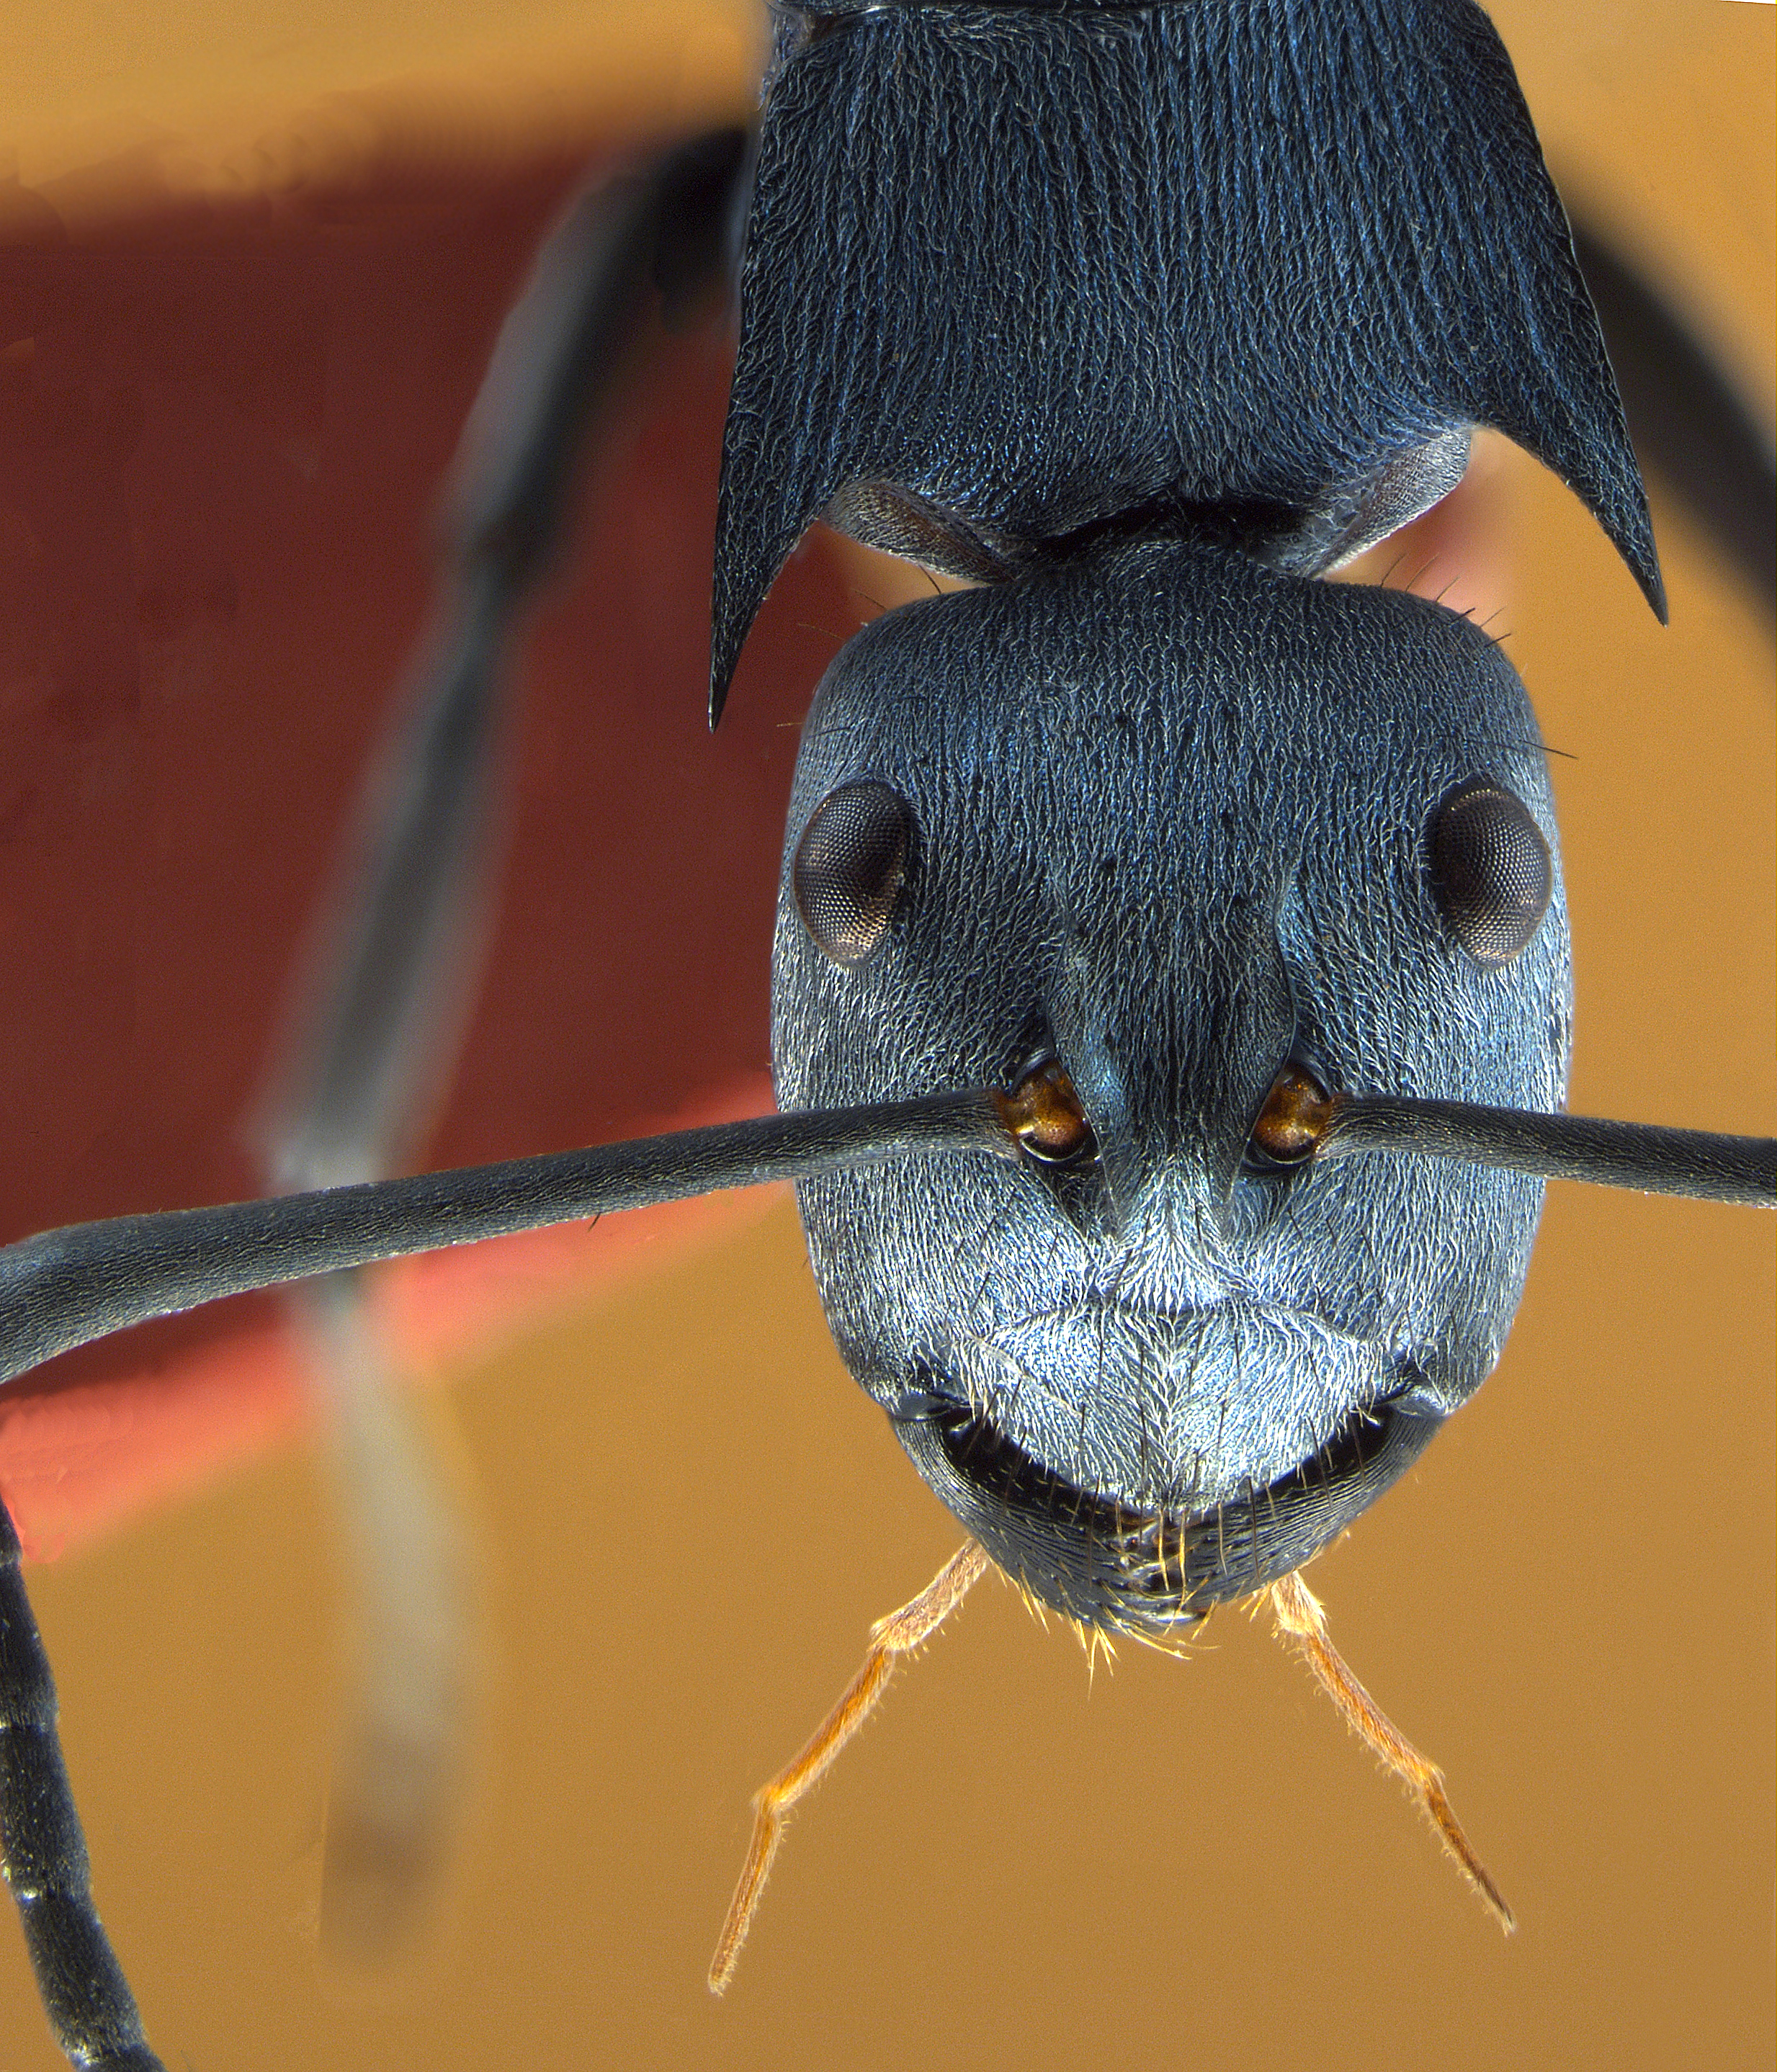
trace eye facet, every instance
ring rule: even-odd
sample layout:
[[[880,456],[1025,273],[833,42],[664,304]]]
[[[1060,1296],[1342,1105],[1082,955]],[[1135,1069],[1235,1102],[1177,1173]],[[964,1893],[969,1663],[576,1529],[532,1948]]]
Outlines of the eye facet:
[[[1486,780],[1474,780],[1447,794],[1432,814],[1427,832],[1427,860],[1430,886],[1444,918],[1463,949],[1479,964],[1499,967],[1515,959],[1532,939],[1549,906],[1553,887],[1553,864],[1548,843],[1528,810],[1515,795]]]
[[[792,889],[799,914],[811,937],[825,955],[843,968],[855,968],[867,962],[883,944],[904,879],[914,823],[911,808],[900,795],[884,783],[862,780],[838,787],[815,808],[798,844],[792,866]]]

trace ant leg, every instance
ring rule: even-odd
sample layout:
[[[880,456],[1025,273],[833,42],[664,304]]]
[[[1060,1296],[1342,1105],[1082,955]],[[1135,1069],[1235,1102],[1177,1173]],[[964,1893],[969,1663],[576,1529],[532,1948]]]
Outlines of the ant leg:
[[[351,1668],[325,1815],[320,1900],[320,1947],[331,1960],[367,1971],[393,1965],[421,1942],[455,1854],[466,1799],[477,1706],[479,1572],[472,1532],[439,1452],[449,1422],[404,1392],[380,1346],[361,1270],[326,1277],[298,1292],[292,1305],[306,1330],[315,1386],[324,1405],[327,1449],[352,1614]]]
[[[1599,319],[1634,442],[1642,461],[1667,479],[1750,587],[1768,619],[1777,612],[1777,474],[1769,432],[1668,298],[1598,228],[1577,220],[1572,226],[1575,254]]]
[[[1270,1585],[1268,1593],[1279,1637],[1294,1642],[1348,1726],[1400,1778],[1434,1827],[1446,1849],[1507,1934],[1516,1926],[1511,1909],[1466,1838],[1446,1794],[1442,1772],[1401,1735],[1351,1673],[1331,1644],[1322,1607],[1302,1581],[1298,1570]]]
[[[486,882],[503,666],[520,610],[560,548],[578,455],[627,393],[656,319],[681,322],[726,271],[731,221],[751,175],[748,134],[730,130],[678,146],[644,174],[586,192],[573,204],[541,249],[530,282],[504,325],[454,465],[446,508],[435,630],[422,655],[401,719],[361,802],[347,859],[300,1000],[299,1028],[261,1133],[285,1186],[331,1185],[389,1170],[424,1124],[467,1005],[474,960],[460,946]]]
[[[56,2040],[73,2063],[93,2072],[164,2072],[161,2062],[147,2045],[137,2005],[93,1906],[87,1851],[56,1732],[57,1704],[53,1678],[23,1585],[18,1536],[3,1502],[0,1503],[0,1861],[16,1901],[39,1993]]]
[[[909,1603],[873,1626],[863,1663],[833,1708],[798,1755],[764,1786],[755,1798],[755,1821],[748,1852],[711,1964],[708,1980],[712,1992],[722,1994],[730,1982],[778,1848],[786,1815],[819,1780],[878,1704],[899,1658],[920,1647],[938,1628],[991,1564],[984,1550],[973,1540],[965,1542],[926,1589]]]
[[[640,366],[656,300],[668,320],[721,269],[726,224],[746,167],[745,135],[735,131],[677,148],[641,175],[584,193],[544,244],[526,290],[505,323],[453,469],[435,625],[393,736],[372,771],[308,976],[267,1139],[274,1181],[300,1190],[383,1176],[408,1156],[448,1083],[478,983],[504,820],[507,663],[521,605],[553,560],[578,454]],[[454,1852],[472,1737],[475,1561],[421,1413],[393,1384],[357,1274],[335,1276],[294,1298],[311,1335],[316,1381],[326,1400],[335,1489],[356,1603],[356,1671],[327,1811],[321,1906],[323,1947],[355,1965],[385,1965],[417,1939]]]

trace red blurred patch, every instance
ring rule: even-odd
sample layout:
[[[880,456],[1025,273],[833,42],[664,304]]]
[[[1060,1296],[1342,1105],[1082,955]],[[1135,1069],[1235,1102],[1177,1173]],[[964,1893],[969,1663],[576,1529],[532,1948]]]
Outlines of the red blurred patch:
[[[501,315],[578,170],[559,166],[487,187],[412,174],[323,199],[181,211],[76,236],[36,223],[0,272],[0,1034],[10,1097],[0,1108],[0,1238],[92,1217],[261,1192],[242,1128],[272,1054],[289,975],[358,777],[426,615],[430,513]],[[765,1104],[770,924],[797,723],[821,669],[870,608],[815,541],[785,575],[755,634],[718,737],[704,728],[714,495],[730,346],[721,335],[676,342],[590,484],[581,540],[525,645],[519,797],[492,958],[455,1089],[422,1162],[445,1166],[558,1148]],[[297,1424],[303,1395],[269,1297],[175,1320],[59,1360],[0,1396],[0,1482],[29,1548],[63,1545]],[[418,1264],[393,1293],[408,1355],[434,1365],[594,1280],[725,1213],[691,1204],[616,1239],[617,1225]]]

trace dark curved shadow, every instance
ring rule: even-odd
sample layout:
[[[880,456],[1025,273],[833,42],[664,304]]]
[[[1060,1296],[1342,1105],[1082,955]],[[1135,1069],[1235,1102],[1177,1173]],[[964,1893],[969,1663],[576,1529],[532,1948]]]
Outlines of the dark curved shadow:
[[[1638,456],[1683,500],[1720,552],[1750,587],[1768,619],[1777,618],[1777,467],[1771,434],[1662,292],[1594,227],[1576,220],[1572,229],[1577,257],[1596,306]]]

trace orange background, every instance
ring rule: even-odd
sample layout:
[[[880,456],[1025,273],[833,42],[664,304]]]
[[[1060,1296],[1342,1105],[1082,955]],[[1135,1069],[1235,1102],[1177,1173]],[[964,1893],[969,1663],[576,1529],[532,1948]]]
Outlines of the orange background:
[[[1497,1375],[1406,1484],[1315,1569],[1335,1635],[1376,1694],[1447,1767],[1454,1799],[1523,1926],[1504,1944],[1386,1784],[1261,1631],[1231,1616],[1187,1663],[1129,1651],[1089,1680],[1084,1657],[987,1584],[804,1813],[728,2001],[701,1984],[745,1836],[745,1803],[854,1667],[870,1618],[910,1596],[957,1535],[848,1380],[824,1333],[787,1204],[451,1383],[492,1577],[494,1673],[475,1836],[439,1948],[376,1996],[319,1977],[313,1951],[320,1819],[335,1712],[337,1593],[318,1467],[290,1447],[105,1544],[33,1574],[105,1913],[171,2065],[1026,2066],[1236,2056],[1269,2064],[1764,2066],[1771,2053],[1771,1275],[1768,1222],[1745,1212],[1553,1190],[1518,1331]],[[105,306],[87,398],[143,397],[165,450],[128,505],[98,472],[124,435],[97,405],[36,470],[60,481],[62,530],[8,524],[0,607],[15,627],[60,565],[84,615],[64,630],[93,672],[44,684],[7,652],[1,955],[15,1226],[183,1198],[241,1155],[229,1133],[347,794],[375,689],[393,680],[424,608],[423,533],[437,469],[529,242],[573,158],[734,105],[754,18],[747,9],[165,9],[10,14],[0,140],[14,144],[21,185],[0,192],[0,290],[60,249],[140,291]],[[757,976],[777,833],[727,803],[786,783],[792,715],[849,616],[873,608],[848,594],[861,578],[817,547],[775,601],[720,736],[698,737],[697,661],[722,373],[716,346],[679,348],[626,455],[612,462],[582,551],[532,643],[529,773],[489,1001],[434,1150],[520,1141],[590,1108],[586,1018],[622,997],[617,1044],[677,1096],[674,1059],[719,1090],[763,1057],[763,980]],[[1557,485],[1521,462],[1508,468],[1510,652],[1530,685],[1553,746],[1579,964],[1574,1107],[1704,1126],[1771,1128],[1771,705],[1767,629],[1654,487],[1674,624],[1664,633]],[[1560,177],[1658,268],[1755,394],[1769,396],[1772,23],[1767,10],[1650,3],[1495,9]],[[627,766],[601,753],[602,715],[635,704],[645,662],[682,738],[639,767],[658,773],[644,809]],[[60,2062],[44,2037],[16,1938],[0,1927],[0,2072]],[[650,907],[621,839],[589,855],[577,799],[603,792],[618,832],[644,819],[685,875]],[[188,305],[261,359],[223,363],[218,345],[194,381],[152,350],[177,333],[163,298],[182,265]],[[191,431],[243,426],[257,474],[208,480]],[[43,363],[19,340],[68,337],[68,304],[0,343],[0,376]],[[68,705],[69,681],[137,686],[135,707]],[[52,927],[41,902],[82,869],[94,880]],[[656,966],[705,1004],[655,1005]],[[200,798],[174,750],[214,764]]]

